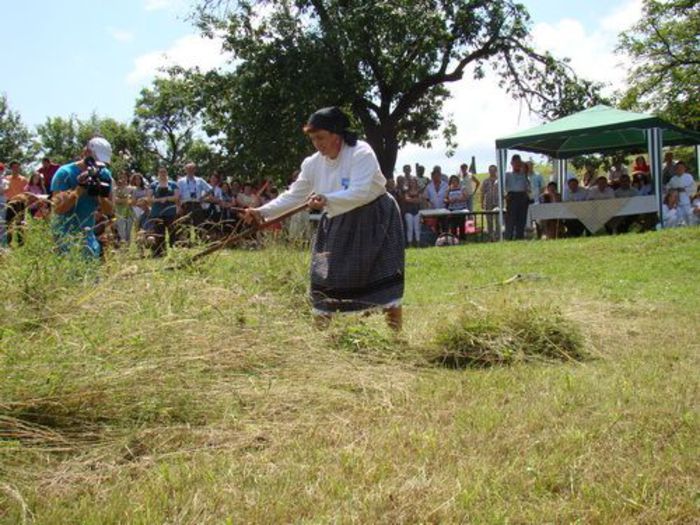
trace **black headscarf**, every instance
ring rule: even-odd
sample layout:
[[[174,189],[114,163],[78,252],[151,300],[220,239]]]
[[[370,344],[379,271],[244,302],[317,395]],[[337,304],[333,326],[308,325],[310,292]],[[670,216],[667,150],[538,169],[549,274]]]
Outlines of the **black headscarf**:
[[[347,115],[340,109],[334,106],[320,109],[312,114],[309,118],[305,128],[307,130],[325,130],[340,135],[349,146],[355,146],[358,137],[356,133],[350,130],[350,121]]]

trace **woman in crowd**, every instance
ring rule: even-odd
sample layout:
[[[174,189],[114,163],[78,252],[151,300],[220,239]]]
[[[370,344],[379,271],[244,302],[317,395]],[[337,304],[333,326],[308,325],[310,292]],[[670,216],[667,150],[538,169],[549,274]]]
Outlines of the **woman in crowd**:
[[[34,172],[30,177],[27,184],[24,189],[24,193],[27,194],[28,210],[33,217],[38,218],[48,215],[49,207],[47,202],[36,197],[37,196],[44,196],[48,193],[44,185],[43,176],[38,172]]]
[[[636,189],[638,196],[647,196],[653,194],[653,188],[650,182],[650,178],[648,174],[640,173],[634,173],[632,179],[632,187]]]
[[[460,178],[456,174],[449,177],[447,193],[445,197],[445,207],[451,212],[467,210],[469,196],[461,184]],[[459,239],[464,237],[464,229],[466,214],[457,214],[449,218],[449,228],[451,233]]]
[[[402,222],[396,201],[386,192],[385,179],[373,150],[366,142],[358,141],[356,135],[349,130],[350,119],[337,107],[322,109],[312,114],[303,129],[318,152],[305,159],[299,176],[286,192],[264,206],[247,210],[245,217],[248,222],[260,222],[265,218],[277,216],[306,202],[311,209],[323,212],[313,243],[311,270],[311,298],[317,319],[321,324],[335,313],[384,309],[389,326],[397,330],[401,328],[401,303],[404,287],[404,247]]]
[[[149,213],[148,192],[144,178],[141,173],[135,172],[130,176],[129,183],[132,188],[132,202],[133,220],[137,230],[145,228]]]
[[[563,231],[562,222],[558,219],[548,219],[542,221],[542,236],[546,239],[556,239],[562,236]],[[545,190],[540,197],[540,203],[543,204],[561,202],[562,200],[561,194],[557,190],[557,186],[555,182],[549,182],[546,187]]]
[[[177,214],[177,209],[179,202],[179,190],[176,182],[169,179],[167,169],[161,166],[158,170],[158,175],[157,180],[152,183],[148,192],[148,199],[151,203],[150,214],[150,221],[152,225],[153,239],[153,252],[154,256],[159,257],[163,255],[165,250],[166,233],[170,247],[174,244],[176,232],[174,225]]]
[[[417,179],[411,176],[408,181],[408,185],[406,190],[403,195],[403,214],[405,222],[407,246],[418,247],[420,241],[421,223],[421,218],[419,213],[422,198]]]
[[[650,168],[647,163],[643,156],[636,157],[634,165],[632,167],[632,173],[639,173],[650,174]]]
[[[221,183],[221,202],[220,200],[222,228],[225,234],[226,233],[230,232],[234,220],[237,217],[231,208],[235,206],[235,198],[232,194],[231,185],[225,181]]]
[[[686,225],[684,216],[679,206],[679,198],[677,190],[669,190],[666,194],[663,200],[662,212],[663,220],[663,224],[665,228],[677,227]]]
[[[119,175],[116,182],[116,186],[114,191],[115,203],[116,227],[118,236],[121,243],[129,244],[132,230],[134,220],[133,199],[134,188],[128,184],[129,177],[128,172],[124,169]]]
[[[221,186],[222,180],[219,174],[215,171],[209,179],[209,182],[211,189],[209,193],[205,198],[209,206],[207,211],[208,213],[207,221],[211,229],[216,230],[220,229],[222,221],[223,192]]]
[[[246,208],[255,208],[260,206],[261,204],[260,198],[256,195],[253,189],[252,183],[246,182],[243,187],[243,191],[237,195],[237,203],[239,207]]]
[[[692,197],[691,220],[691,224],[696,225],[700,225],[700,186],[697,193]]]

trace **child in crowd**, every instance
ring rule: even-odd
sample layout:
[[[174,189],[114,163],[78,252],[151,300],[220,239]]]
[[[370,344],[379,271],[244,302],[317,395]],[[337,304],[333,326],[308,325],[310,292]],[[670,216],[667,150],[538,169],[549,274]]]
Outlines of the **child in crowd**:
[[[467,210],[469,197],[463,188],[459,177],[453,174],[449,179],[448,185],[449,185],[445,200],[446,207],[451,212]],[[450,217],[449,222],[449,226],[450,232],[458,238],[462,238],[464,234],[464,228],[466,215],[461,213]]]

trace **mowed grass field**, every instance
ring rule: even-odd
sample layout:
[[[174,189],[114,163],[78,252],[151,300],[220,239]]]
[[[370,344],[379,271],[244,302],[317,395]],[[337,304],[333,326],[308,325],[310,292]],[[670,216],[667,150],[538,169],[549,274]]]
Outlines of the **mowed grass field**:
[[[233,250],[212,257],[196,267],[174,272],[161,271],[168,261],[139,260],[132,254],[118,255],[96,270],[75,257],[53,257],[46,237],[33,235],[25,248],[1,255],[0,280],[3,292],[0,325],[0,520],[1,524],[202,523],[700,523],[700,287],[700,228],[611,237],[408,250],[404,332],[394,338],[379,316],[341,318],[324,332],[314,329],[306,299],[308,250],[272,244],[261,251]],[[585,360],[533,360],[485,368],[446,368],[433,358],[441,352],[437,337],[461,318],[487,319],[505,310],[559,315],[581,335]]]

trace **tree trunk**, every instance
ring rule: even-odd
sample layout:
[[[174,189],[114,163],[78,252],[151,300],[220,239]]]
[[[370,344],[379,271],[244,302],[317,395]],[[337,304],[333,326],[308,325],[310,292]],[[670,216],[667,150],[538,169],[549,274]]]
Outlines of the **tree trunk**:
[[[398,153],[398,141],[396,132],[393,129],[381,126],[377,126],[370,129],[365,129],[367,137],[367,141],[373,149],[377,157],[382,172],[387,179],[393,179],[395,166]]]

